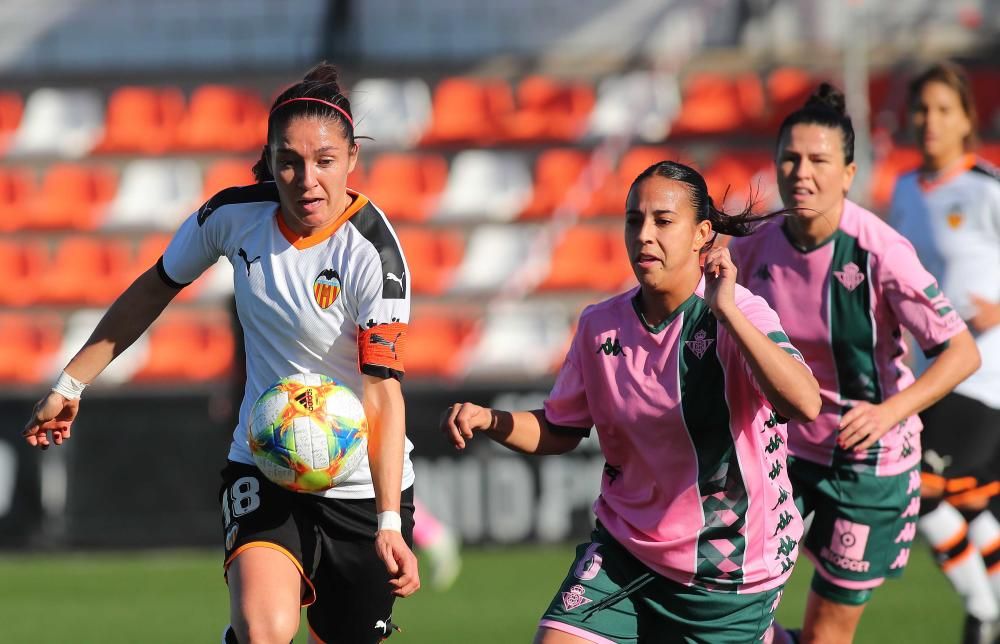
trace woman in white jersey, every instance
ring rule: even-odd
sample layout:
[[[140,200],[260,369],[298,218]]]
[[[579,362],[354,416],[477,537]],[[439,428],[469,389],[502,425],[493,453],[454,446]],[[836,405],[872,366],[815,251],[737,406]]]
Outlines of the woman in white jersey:
[[[570,452],[596,426],[606,463],[600,494],[594,507],[599,522],[590,542],[580,545],[569,573],[541,620],[535,641],[547,644],[582,642],[618,643],[692,641],[735,644],[756,641],[765,633],[796,556],[801,527],[786,478],[783,415],[808,420],[819,411],[818,386],[767,304],[736,284],[736,273],[726,248],[711,248],[716,232],[745,236],[753,229],[754,217],[747,211],[731,218],[714,207],[701,174],[686,166],[665,160],[646,169],[632,184],[625,207],[625,246],[640,287],[587,308],[582,314],[572,345],[544,409],[510,413],[465,403],[453,405],[442,418],[442,432],[461,450],[477,431],[514,450],[535,455]]]
[[[973,332],[982,358],[983,366],[940,401],[922,413],[924,457],[922,463],[923,497],[919,530],[936,550],[938,563],[963,598],[967,614],[965,642],[994,641],[1000,609],[1000,524],[988,506],[1000,491],[1000,172],[971,152],[975,142],[976,109],[968,80],[960,67],[945,63],[932,66],[912,81],[909,94],[910,120],[923,159],[920,168],[899,177],[893,197],[889,223],[912,242],[920,259],[937,280]]]
[[[419,587],[416,559],[410,549],[413,523],[412,470],[409,461],[400,382],[409,308],[409,277],[400,247],[386,218],[366,197],[347,188],[346,181],[359,156],[349,102],[340,89],[335,68],[322,63],[276,99],[269,115],[267,145],[253,170],[257,184],[223,190],[185,221],[156,265],[144,273],[114,302],[80,352],[70,361],[51,392],[38,402],[23,433],[28,443],[43,449],[67,439],[85,388],[157,318],[179,291],[224,255],[233,264],[236,304],[246,343],[246,388],[219,498],[224,507],[225,565],[230,594],[230,624],[224,642],[290,642],[298,631],[301,607],[308,605],[308,622],[313,640],[351,644],[381,641],[393,631],[390,615],[394,596],[408,596]],[[245,440],[248,412],[260,393],[280,377],[299,372],[323,373],[351,387],[362,399],[372,428],[367,461],[351,479],[322,494],[297,494],[270,483],[254,465]],[[339,289],[316,289],[318,281],[339,283]]]
[[[769,222],[751,238],[733,240],[730,248],[743,285],[768,300],[820,383],[823,410],[813,422],[789,422],[789,469],[796,502],[803,516],[814,516],[803,550],[816,564],[801,637],[802,642],[851,642],[874,587],[901,573],[909,557],[919,506],[920,424],[916,414],[943,396],[977,367],[979,360],[974,341],[906,240],[875,215],[845,198],[855,174],[853,128],[841,94],[825,82],[800,109],[787,116],[780,127],[776,149],[778,188],[785,206],[797,211],[780,222]],[[903,327],[912,332],[924,352],[939,358],[916,382],[904,363]],[[777,627],[776,643],[785,640],[787,634]]]

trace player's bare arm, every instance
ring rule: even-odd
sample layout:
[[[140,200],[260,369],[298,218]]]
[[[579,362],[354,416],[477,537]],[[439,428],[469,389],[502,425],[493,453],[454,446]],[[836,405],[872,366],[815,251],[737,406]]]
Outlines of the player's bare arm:
[[[569,452],[579,444],[581,437],[554,433],[546,422],[543,410],[509,412],[487,408],[467,402],[453,404],[441,417],[441,430],[457,449],[464,449],[475,432],[485,432],[490,438],[511,450],[527,454],[554,455]]]

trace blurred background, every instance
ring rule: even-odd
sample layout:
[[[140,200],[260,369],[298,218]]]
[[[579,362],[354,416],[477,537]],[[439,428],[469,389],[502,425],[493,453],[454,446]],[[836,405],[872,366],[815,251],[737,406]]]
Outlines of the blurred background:
[[[844,88],[857,133],[859,171],[852,199],[883,213],[896,176],[920,160],[905,134],[905,88],[910,75],[932,61],[947,57],[968,66],[976,95],[984,157],[1000,164],[1000,0],[508,0],[491,4],[466,0],[35,0],[29,3],[0,0],[0,409],[8,420],[0,442],[0,577],[39,587],[44,569],[64,584],[80,564],[80,579],[112,578],[108,586],[76,593],[108,601],[63,618],[72,629],[101,624],[100,637],[41,630],[16,582],[2,584],[19,603],[0,600],[0,641],[213,641],[225,620],[225,590],[219,574],[218,479],[237,406],[236,344],[230,312],[231,268],[225,260],[181,294],[159,321],[90,388],[72,442],[45,453],[27,451],[17,437],[33,403],[82,344],[110,301],[159,257],[176,226],[215,191],[252,182],[250,170],[264,142],[267,111],[274,97],[320,59],[339,65],[362,140],[362,158],[349,184],[379,203],[396,227],[412,271],[413,307],[405,390],[420,494],[430,509],[472,549],[458,586],[470,618],[457,619],[453,594],[415,598],[399,610],[432,630],[414,628],[402,642],[524,641],[573,556],[566,545],[587,536],[603,460],[594,441],[560,458],[527,459],[481,442],[459,459],[435,429],[439,411],[457,399],[511,408],[537,407],[552,383],[581,307],[627,288],[633,280],[621,239],[621,214],[628,184],[644,167],[668,157],[699,167],[716,198],[738,207],[753,195],[762,209],[776,203],[772,154],[777,125],[824,79]],[[177,607],[164,608],[168,590],[155,591],[146,620],[206,606],[207,633],[191,620],[162,619],[160,637],[117,621],[111,605],[137,590],[125,579],[164,579],[187,566],[201,576],[178,580]],[[529,604],[512,635],[494,635],[485,610],[515,600]],[[930,602],[931,626],[958,631],[958,601]],[[924,556],[921,589],[950,592]],[[75,553],[116,552],[89,569]],[[190,557],[148,553],[176,547],[198,547]],[[914,641],[943,642],[918,623]],[[899,595],[902,607],[920,598]]]

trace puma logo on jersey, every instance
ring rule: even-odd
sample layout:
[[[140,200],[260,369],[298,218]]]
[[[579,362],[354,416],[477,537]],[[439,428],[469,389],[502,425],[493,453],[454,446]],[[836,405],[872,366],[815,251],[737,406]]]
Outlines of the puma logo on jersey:
[[[398,276],[391,272],[387,272],[385,276],[385,280],[395,282],[399,284],[401,290],[405,290],[402,277]]]
[[[391,618],[384,620],[378,620],[373,628],[383,637],[382,639],[388,638],[394,631],[401,632],[401,630],[397,625],[392,622]]]
[[[850,262],[843,266],[841,271],[834,271],[834,275],[839,282],[850,292],[852,292],[865,281],[865,276],[857,264]]]
[[[388,347],[393,354],[393,358],[397,358],[396,345],[402,333],[397,333],[394,339],[391,341],[376,333],[372,333],[369,340],[369,344],[375,344]]]
[[[261,259],[260,255],[250,260],[245,250],[241,246],[238,250],[238,256],[245,262],[246,266],[247,276],[250,276],[251,265]]]

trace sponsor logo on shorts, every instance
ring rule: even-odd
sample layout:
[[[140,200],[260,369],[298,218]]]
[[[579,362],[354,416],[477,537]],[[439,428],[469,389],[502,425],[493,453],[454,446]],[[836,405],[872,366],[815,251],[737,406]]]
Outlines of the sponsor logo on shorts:
[[[579,607],[592,602],[592,600],[584,596],[585,589],[581,584],[576,584],[567,591],[561,592],[563,606],[566,611],[571,611]]]
[[[226,550],[232,550],[235,544],[238,532],[239,527],[239,523],[234,523],[227,532],[225,540],[225,546]]]
[[[823,547],[819,556],[840,568],[855,572],[868,572],[871,563],[863,559],[871,527],[844,519],[835,519],[833,529],[833,533],[829,547]]]

